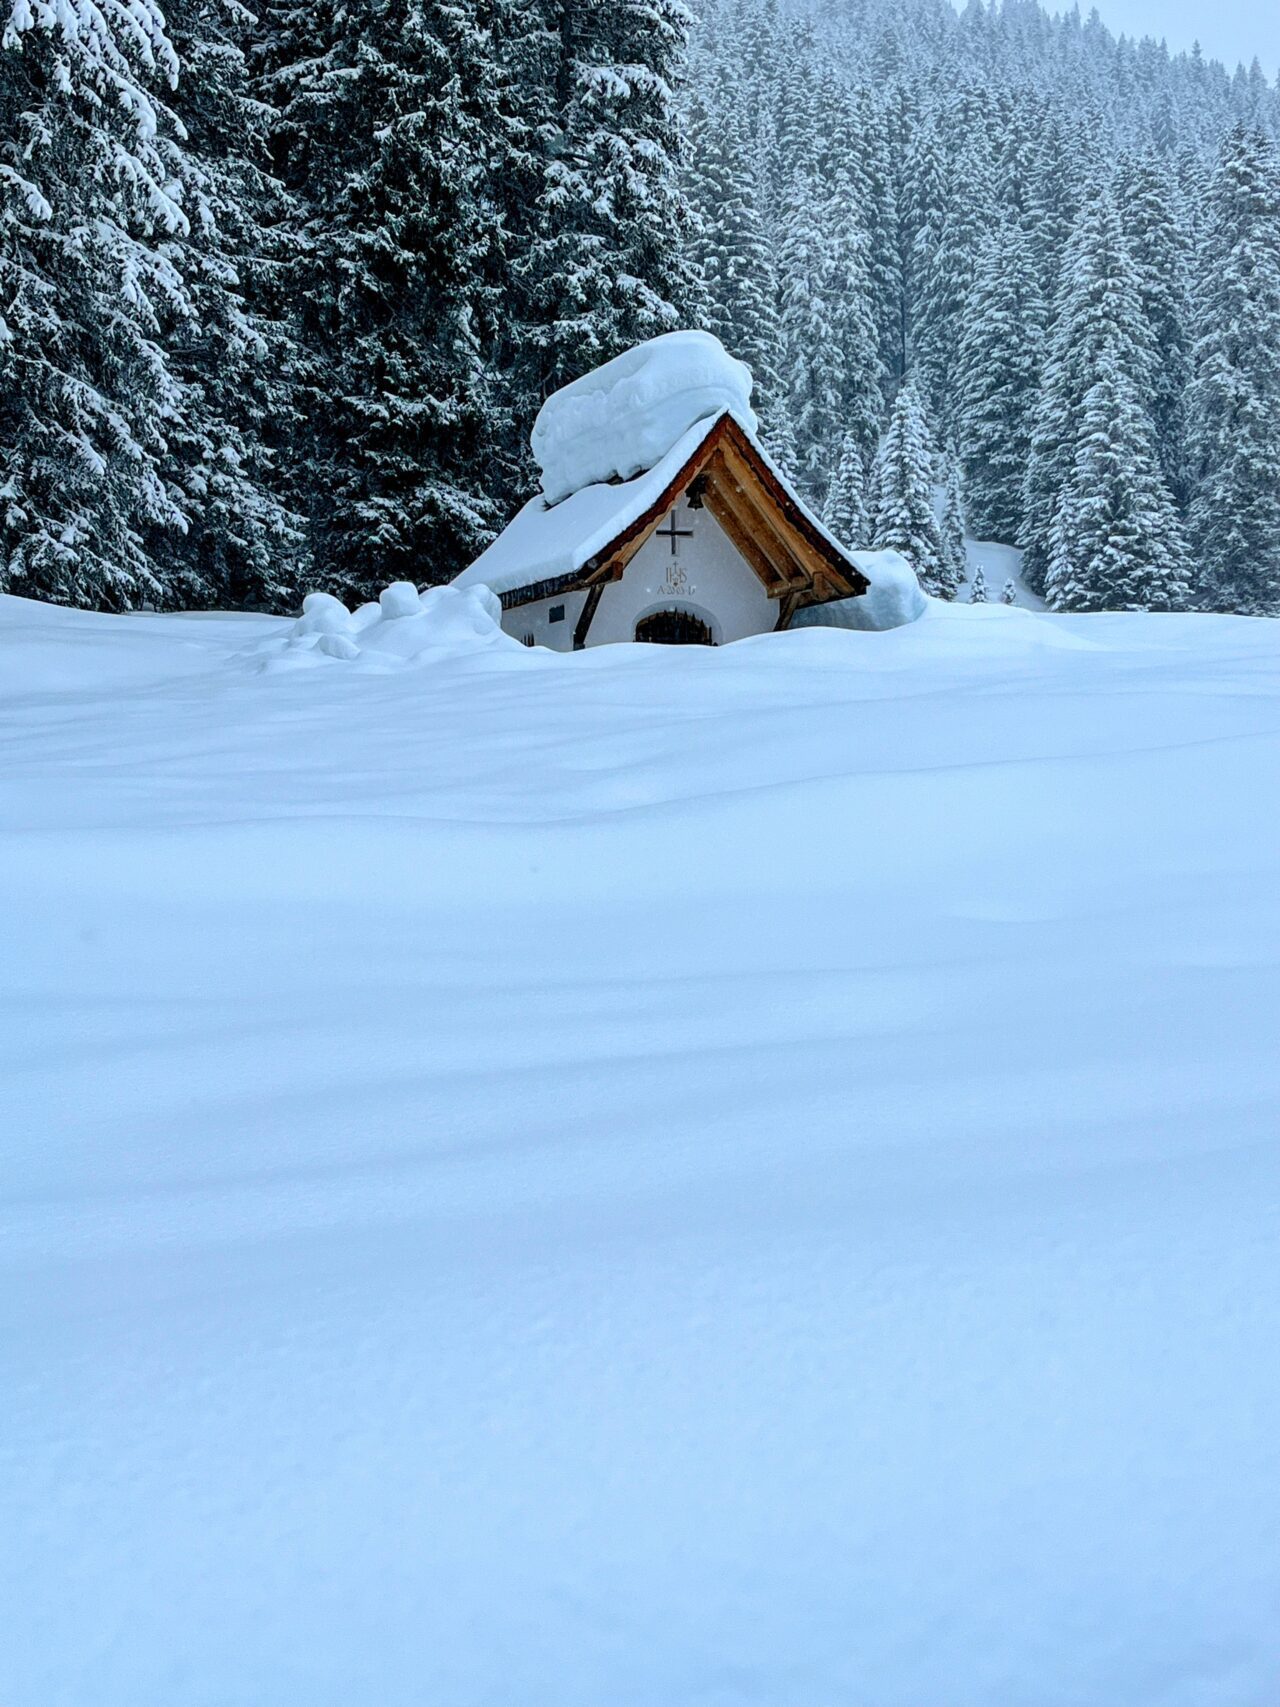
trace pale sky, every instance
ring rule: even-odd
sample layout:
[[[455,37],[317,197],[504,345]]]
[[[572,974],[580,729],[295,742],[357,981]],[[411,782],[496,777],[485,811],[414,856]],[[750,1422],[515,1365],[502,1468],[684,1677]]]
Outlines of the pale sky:
[[[1269,79],[1274,81],[1280,68],[1280,4],[1275,0],[1093,0],[1105,24],[1114,34],[1147,35],[1166,40],[1172,52],[1190,48],[1197,38],[1206,57],[1220,59],[1233,71],[1238,60],[1247,64],[1256,55]],[[1047,0],[1050,11],[1062,9],[1063,0]],[[1081,14],[1087,17],[1091,0],[1080,0]]]

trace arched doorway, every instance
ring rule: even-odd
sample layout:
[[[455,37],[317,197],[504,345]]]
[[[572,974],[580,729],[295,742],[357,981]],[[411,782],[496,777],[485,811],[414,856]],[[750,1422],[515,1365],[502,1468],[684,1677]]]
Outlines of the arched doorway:
[[[674,645],[715,645],[714,638],[709,625],[688,611],[672,608],[654,612],[643,618],[635,626],[635,641]]]

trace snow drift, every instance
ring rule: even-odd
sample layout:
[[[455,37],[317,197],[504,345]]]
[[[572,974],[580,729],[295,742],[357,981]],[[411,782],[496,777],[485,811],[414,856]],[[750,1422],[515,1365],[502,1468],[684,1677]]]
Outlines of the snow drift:
[[[302,615],[284,630],[257,644],[249,655],[263,671],[302,667],[328,660],[365,663],[375,667],[496,650],[524,652],[518,641],[500,630],[501,606],[498,596],[485,584],[435,587],[420,593],[411,582],[392,583],[374,600],[352,611],[337,597],[320,591],[305,595]]]
[[[753,436],[759,425],[750,404],[753,381],[749,368],[728,355],[715,335],[700,331],[682,331],[661,335],[626,352],[554,393],[543,406],[533,428],[531,442],[546,502],[554,504],[589,485],[630,478],[655,466],[698,421],[730,411]]]

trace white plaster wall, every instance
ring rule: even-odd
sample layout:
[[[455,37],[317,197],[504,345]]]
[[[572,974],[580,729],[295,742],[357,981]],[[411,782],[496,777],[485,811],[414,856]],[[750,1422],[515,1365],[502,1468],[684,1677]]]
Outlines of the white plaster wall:
[[[588,645],[633,640],[637,621],[654,610],[686,609],[709,623],[717,645],[774,628],[779,606],[768,597],[758,577],[706,509],[691,510],[682,498],[675,507],[676,528],[693,530],[693,537],[677,539],[677,555],[672,558],[670,538],[659,532],[650,538],[629,564],[621,580],[605,587],[588,636]],[[659,528],[667,529],[671,522],[664,516]]]
[[[634,639],[636,622],[653,611],[675,608],[688,610],[709,624],[717,645],[775,628],[779,604],[769,598],[757,576],[706,509],[691,510],[682,498],[675,507],[677,529],[693,529],[692,537],[679,537],[674,559],[669,536],[655,533],[630,562],[620,581],[605,585],[587,639],[588,646]],[[535,644],[562,651],[571,650],[574,629],[587,595],[579,591],[505,610],[501,624],[506,632],[521,640],[531,634]],[[552,623],[551,612],[562,605],[565,618]],[[659,527],[669,528],[669,518],[664,517]]]
[[[560,651],[572,651],[573,631],[587,596],[586,592],[573,592],[504,610],[502,618],[502,629],[521,641],[531,634],[534,644]],[[562,606],[564,613],[563,619],[552,622],[551,613]]]

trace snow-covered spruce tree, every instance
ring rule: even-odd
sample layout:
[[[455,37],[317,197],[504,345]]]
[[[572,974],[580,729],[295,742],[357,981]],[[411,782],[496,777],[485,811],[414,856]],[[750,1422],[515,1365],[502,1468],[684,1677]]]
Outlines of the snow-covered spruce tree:
[[[891,103],[879,86],[856,91],[854,149],[850,154],[847,166],[859,195],[863,225],[867,233],[867,263],[871,281],[873,314],[879,334],[882,365],[892,381],[899,380],[907,371],[908,310],[899,227],[898,186],[896,173]]]
[[[754,379],[753,401],[766,445],[778,444],[784,410],[783,353],[775,259],[772,245],[766,238],[758,170],[744,120],[745,100],[739,81],[725,72],[705,98],[697,98],[691,108],[689,147],[692,158],[692,261],[701,277],[706,303],[704,323],[731,352],[749,365]]]
[[[915,128],[903,165],[903,184],[900,199],[900,246],[905,284],[914,302],[922,297],[924,284],[933,270],[945,221],[948,196],[948,168],[941,135],[936,124],[927,118]]]
[[[1048,342],[1039,395],[1036,402],[1024,492],[1024,577],[1034,590],[1044,592],[1058,507],[1069,483],[1078,475],[1076,464],[1086,400],[1103,375],[1118,372],[1130,381],[1137,399],[1150,397],[1155,358],[1154,339],[1142,309],[1137,273],[1124,240],[1114,200],[1106,186],[1099,183],[1085,201],[1070,244]]]
[[[1179,503],[1186,502],[1188,477],[1185,437],[1185,400],[1190,377],[1188,280],[1191,260],[1187,224],[1175,177],[1166,162],[1147,152],[1124,163],[1118,178],[1119,205],[1127,246],[1137,273],[1140,298],[1156,349],[1145,403],[1151,419],[1160,466],[1171,493]]]
[[[743,130],[751,169],[756,177],[762,219],[772,234],[783,186],[784,173],[779,144],[780,126],[796,103],[784,98],[782,82],[790,33],[780,17],[778,0],[721,0],[698,9],[685,87],[693,92],[726,75],[733,86],[738,120]],[[686,155],[686,178],[691,194],[696,194],[697,160]]]
[[[925,591],[935,596],[948,597],[952,582],[933,502],[932,460],[921,401],[913,379],[909,376],[899,391],[877,453],[874,475],[873,545],[878,549],[896,549],[909,559]]]
[[[490,130],[499,95],[477,0],[414,0],[407,10],[391,0],[368,0],[342,33],[310,61],[275,71],[273,85],[286,92],[280,134],[300,151],[296,192],[309,210],[299,255],[301,325],[312,411],[301,451],[309,469],[314,578],[337,593],[361,597],[394,580],[446,581],[491,538],[499,514],[488,493],[501,427],[485,345],[496,314],[497,248],[502,228],[493,202]]]
[[[821,79],[813,44],[812,25],[793,13],[783,22],[778,69],[786,98],[777,103],[775,111],[775,132],[777,159],[783,175],[776,186],[784,199],[790,182],[798,173],[819,183],[823,176],[820,160],[823,149],[819,128],[819,94]]]
[[[227,606],[283,608],[295,599],[301,576],[302,519],[288,504],[294,352],[277,235],[287,231],[294,209],[268,170],[268,111],[251,94],[245,51],[250,17],[234,0],[175,0],[168,10],[170,33],[181,68],[171,107],[185,134],[187,241],[169,244],[186,277],[191,310],[174,323],[169,341],[171,368],[183,386],[183,408],[166,423],[170,476],[188,519],[187,529],[152,535],[149,549],[160,566],[168,597]]]
[[[940,430],[951,430],[955,415],[955,368],[968,301],[978,270],[980,253],[994,222],[995,212],[990,192],[990,164],[981,130],[974,130],[955,163],[946,211],[924,275],[919,281],[918,306],[913,316],[913,370],[918,376],[925,402]]]
[[[980,604],[988,602],[988,598],[984,573],[980,565],[975,571],[970,590],[968,602],[972,604]]]
[[[966,528],[965,508],[959,462],[954,446],[949,445],[939,460],[936,474],[943,498],[940,530],[946,574],[945,597],[953,598],[967,575],[967,558],[965,546]]]
[[[538,233],[529,253],[532,322],[528,334],[539,353],[543,394],[640,341],[698,319],[702,296],[689,253],[689,215],[678,175],[679,141],[675,95],[691,20],[679,0],[627,0],[606,7],[593,0],[557,0],[557,134],[549,141],[544,185],[538,204]]]
[[[983,251],[964,315],[956,373],[957,436],[961,445],[970,520],[977,537],[1014,542],[1022,533],[1023,490],[1030,443],[1031,415],[1036,399],[1042,341],[1042,308],[1032,253],[1023,229],[1011,223],[993,234]]]
[[[994,203],[1002,214],[1026,230],[1032,225],[1032,207],[1039,174],[1038,121],[1040,114],[1039,102],[1028,102],[1018,93],[1003,91],[993,118],[993,154],[990,188]]]
[[[183,408],[183,391],[161,343],[166,325],[192,311],[187,286],[170,247],[190,231],[183,201],[183,162],[164,100],[177,76],[177,61],[158,9],[144,4],[105,13],[88,0],[35,9],[17,0],[0,37],[0,400],[0,587],[60,602],[119,608],[163,599],[166,591],[148,553],[148,542],[186,526],[182,505],[168,477],[168,430]]]
[[[1055,301],[1067,250],[1084,195],[1083,177],[1088,165],[1077,129],[1067,111],[1048,112],[1040,129],[1031,180],[1028,186],[1028,207],[1023,221],[1040,300],[1048,305]]]
[[[784,211],[784,233],[780,254],[784,372],[791,441],[788,471],[798,479],[810,500],[819,508],[823,507],[842,421],[842,375],[836,328],[836,306],[829,288],[832,265],[831,235],[824,229],[812,181],[798,172],[789,184]]]
[[[845,433],[855,435],[865,461],[873,457],[884,417],[888,377],[881,357],[875,311],[869,235],[863,224],[854,180],[839,168],[834,174],[832,193],[822,202],[821,219],[829,237],[823,283],[834,340],[833,353],[840,396],[840,417]],[[828,467],[833,466],[841,445],[835,437],[824,446]]]
[[[539,266],[547,235],[543,202],[549,168],[564,153],[563,115],[572,84],[571,66],[563,51],[564,14],[557,0],[487,0],[481,13],[489,41],[491,104],[486,123],[490,171],[489,196],[497,220],[490,257],[496,313],[485,358],[498,432],[490,470],[480,476],[481,489],[498,503],[502,515],[509,514],[537,488],[537,471],[529,452],[529,434],[547,386],[542,331],[549,301]]]
[[[1007,606],[1015,605],[1017,601],[1017,591],[1013,578],[1008,578],[1005,582],[1000,597],[1000,603]]]
[[[279,320],[250,300],[259,250],[258,225],[270,196],[259,107],[249,99],[242,44],[247,15],[225,0],[175,0],[167,24],[146,7],[103,11],[90,4],[14,10],[0,53],[0,102],[8,112],[9,158],[0,175],[9,336],[0,349],[0,405],[8,415],[1,464],[6,577],[11,585],[52,598],[114,607],[138,603],[277,603],[290,576],[296,534],[259,427],[279,404],[274,376],[283,363]]]
[[[312,585],[331,576],[323,537],[324,497],[332,485],[338,423],[340,326],[337,300],[341,284],[334,255],[349,248],[338,223],[337,208],[362,128],[353,103],[357,41],[348,6],[319,0],[261,0],[250,58],[253,92],[265,112],[272,169],[284,202],[281,219],[261,232],[263,253],[276,263],[265,280],[286,316],[291,343],[288,363],[279,376],[288,393],[278,417],[264,424],[282,463],[293,502],[304,518],[303,579]]]
[[[844,437],[828,490],[823,515],[824,523],[837,540],[847,547],[856,548],[864,545],[871,535],[867,499],[867,467],[859,434],[848,431]]]
[[[886,376],[880,353],[868,256],[869,238],[862,225],[855,186],[847,174],[837,169],[826,195],[808,174],[794,173],[788,186],[782,221],[784,234],[777,268],[781,277],[782,324],[791,467],[813,502],[823,507],[845,434],[853,434],[865,459],[873,453],[883,413]]]
[[[1236,128],[1227,139],[1210,187],[1204,248],[1204,270],[1198,286],[1195,373],[1190,402],[1190,448],[1195,485],[1190,514],[1190,533],[1206,599],[1213,607],[1253,614],[1280,614],[1280,172],[1275,145],[1250,128]]]
[[[1185,542],[1179,520],[1158,466],[1151,427],[1135,380],[1123,364],[1120,350],[1112,347],[1102,358],[1100,376],[1085,398],[1073,469],[1061,495],[1054,519],[1046,594],[1051,609],[1074,611],[1131,610],[1176,610],[1188,608],[1191,593]]]

